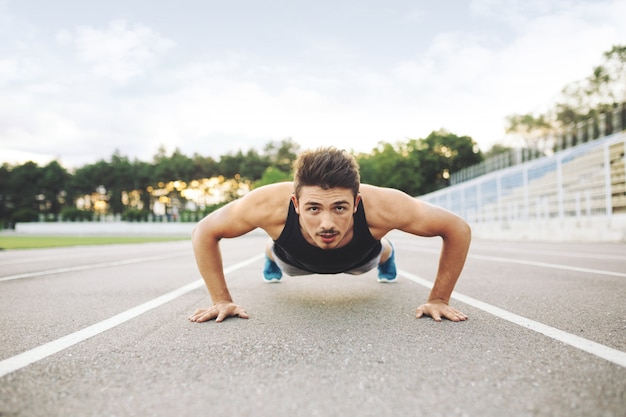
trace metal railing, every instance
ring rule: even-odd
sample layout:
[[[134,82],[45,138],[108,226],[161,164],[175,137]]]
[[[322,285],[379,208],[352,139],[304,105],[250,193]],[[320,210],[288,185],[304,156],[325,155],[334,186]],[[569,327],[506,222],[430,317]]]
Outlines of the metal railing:
[[[554,151],[556,152],[608,136],[626,129],[626,102],[615,108],[611,113],[602,113],[597,118],[593,118],[568,127],[563,133],[555,138],[554,145]],[[491,157],[480,163],[452,173],[450,179],[450,185],[461,183],[494,171],[521,164],[545,156],[540,151],[526,148],[519,148]]]
[[[559,219],[589,216],[611,216],[618,213],[626,214],[626,169],[625,165],[626,133],[622,131],[591,141],[583,142],[559,151],[550,156],[536,159],[490,172],[472,179],[420,197],[423,200],[445,208],[460,215],[471,223],[501,222],[538,219]]]

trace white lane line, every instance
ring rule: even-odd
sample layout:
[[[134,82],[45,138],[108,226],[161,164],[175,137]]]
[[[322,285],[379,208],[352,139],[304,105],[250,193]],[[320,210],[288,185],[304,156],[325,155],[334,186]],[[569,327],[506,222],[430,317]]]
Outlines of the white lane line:
[[[581,259],[582,258],[601,260],[609,260],[622,261],[626,260],[626,255],[619,255],[595,253],[585,253],[578,251],[565,252],[565,251],[548,249],[544,250],[532,250],[515,247],[505,248],[507,247],[489,245],[488,247],[483,242],[473,243],[472,244],[472,250],[483,251],[493,251],[502,253],[525,254],[546,256],[546,255]],[[413,249],[418,249],[438,253],[440,250],[433,248],[433,244],[426,241],[418,242],[403,241],[403,247],[409,246]]]
[[[202,286],[204,281],[198,280],[175,290],[95,324],[73,333],[4,360],[0,361],[0,378],[70,347],[87,339],[111,329],[179,297]],[[227,274],[243,267],[264,257],[264,253],[233,265],[224,269],[224,273]]]
[[[601,358],[623,367],[626,367],[626,353],[558,329],[532,320],[515,314],[492,305],[462,294],[453,293],[452,298],[520,326],[534,331]],[[397,271],[400,275],[418,284],[432,289],[433,283],[416,275],[403,271]]]
[[[60,256],[56,255],[57,256],[49,256],[33,257],[27,258],[13,259],[5,261],[0,261],[0,266],[8,265],[21,264],[26,263],[30,264],[38,262],[43,262],[51,260],[58,260]]]
[[[587,273],[622,277],[626,277],[626,273],[604,270],[595,269],[550,263],[517,259],[513,258],[500,257],[474,254],[470,252],[467,257],[470,259],[474,259],[506,263],[510,263],[547,268],[564,270]],[[419,251],[423,252],[439,253],[439,250],[426,248]]]
[[[189,250],[183,252],[169,253],[167,254],[127,259],[123,260],[106,262],[94,264],[80,265],[54,269],[6,276],[4,277],[0,277],[0,282],[35,277],[86,270],[90,270],[137,263],[156,261],[173,258],[190,254]]]
[[[475,255],[471,254],[469,257],[476,259],[498,262],[510,263],[541,267],[546,268],[558,269],[603,275],[608,275],[622,277],[626,277],[626,273],[595,269],[556,264],[541,262],[499,257],[480,255]]]
[[[514,248],[509,249],[501,248],[485,248],[480,246],[476,249],[483,250],[492,250],[500,252],[507,252],[517,254],[543,255],[555,256],[573,258],[583,258],[601,260],[611,260],[622,261],[626,260],[626,256],[622,255],[616,255],[592,253],[583,253],[579,251],[566,252],[562,251],[547,250],[543,251],[529,250]]]

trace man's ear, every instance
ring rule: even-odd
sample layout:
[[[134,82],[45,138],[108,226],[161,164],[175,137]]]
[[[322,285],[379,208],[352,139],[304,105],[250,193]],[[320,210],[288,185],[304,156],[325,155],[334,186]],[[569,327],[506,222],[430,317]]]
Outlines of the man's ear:
[[[356,195],[355,202],[353,213],[355,213],[357,212],[357,208],[359,204],[360,200],[361,202],[361,197],[360,193]]]
[[[299,210],[297,197],[293,194],[292,193],[291,200],[293,202],[295,210],[298,215],[300,214]]]

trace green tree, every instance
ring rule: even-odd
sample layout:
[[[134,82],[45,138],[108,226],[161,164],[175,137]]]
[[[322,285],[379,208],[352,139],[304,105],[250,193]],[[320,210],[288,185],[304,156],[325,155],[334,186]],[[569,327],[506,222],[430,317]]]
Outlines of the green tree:
[[[502,154],[509,153],[514,149],[512,147],[497,143],[493,145],[492,146],[488,151],[484,152],[483,156],[485,160]]]
[[[245,157],[240,149],[236,154],[231,154],[222,155],[218,163],[218,167],[220,174],[228,178],[233,178],[241,175],[242,167],[245,163]]]
[[[192,163],[193,167],[192,174],[193,179],[210,178],[219,175],[218,163],[214,159],[210,157],[205,157],[197,153],[195,153],[192,158]]]
[[[262,178],[270,164],[268,158],[260,155],[256,150],[252,149],[245,154],[242,163],[240,167],[240,175],[252,181],[256,181]]]
[[[483,159],[482,155],[477,145],[471,137],[467,136],[458,136],[442,129],[442,130],[432,132],[415,147],[421,158],[420,169],[425,180],[420,190],[420,194],[431,192],[446,186],[451,174],[464,168],[481,162]]]
[[[40,201],[42,200],[39,186],[42,175],[42,170],[35,162],[29,161],[24,164],[13,168],[11,172],[10,190],[12,191],[13,200],[15,208],[27,208],[39,210]]]
[[[134,178],[134,168],[127,156],[123,156],[117,149],[112,156],[109,163],[111,175],[108,181],[102,183],[108,189],[109,202],[109,211],[115,214],[120,214],[124,212],[126,208],[123,201],[123,193],[136,188],[137,183]]]
[[[265,153],[269,159],[270,165],[286,173],[290,173],[292,170],[292,166],[300,151],[300,145],[291,138],[287,138],[279,142],[272,141],[267,144],[264,149]]]
[[[293,179],[292,175],[290,173],[286,173],[277,168],[271,166],[267,167],[261,178],[254,183],[254,189],[264,185],[272,184],[280,182],[289,181]]]
[[[527,148],[544,152],[552,147],[553,131],[553,127],[545,115],[535,115],[528,113],[529,114],[517,115],[518,114],[507,116],[507,122],[506,133],[516,135],[523,140]]]
[[[423,139],[411,139],[406,142],[393,145],[382,141],[370,154],[361,154],[356,157],[361,169],[361,177],[363,182],[402,190],[411,195],[419,195],[433,191],[446,186],[451,173],[482,161],[482,156],[475,142],[469,136],[458,136],[443,130],[433,132]]]
[[[10,217],[13,204],[12,198],[13,196],[10,190],[11,173],[10,164],[4,163],[0,168],[0,229],[6,228],[10,227]]]
[[[154,157],[154,182],[166,182],[180,180],[188,181],[195,179],[194,176],[195,167],[192,159],[182,153],[180,149],[176,148],[171,155],[168,156],[163,145],[162,145],[157,153]]]
[[[42,173],[39,184],[41,193],[43,200],[42,208],[46,214],[52,215],[54,219],[57,219],[62,207],[66,205],[68,194],[68,189],[71,176],[66,169],[61,166],[58,161],[54,160],[41,169]],[[71,203],[71,195],[70,200]]]
[[[357,162],[359,163],[362,182],[385,187],[395,188],[406,192],[412,195],[416,195],[419,191],[422,185],[424,179],[419,164],[419,160],[411,150],[412,144],[405,144],[399,143],[395,146],[387,142],[382,142],[369,154],[361,154],[357,156]]]
[[[40,188],[40,184],[42,176],[42,170],[35,162],[29,161],[22,165],[16,166],[9,169],[6,183],[6,203],[8,218],[8,222],[11,224],[18,221],[35,221],[45,198],[41,192]]]
[[[626,45],[614,45],[611,49],[603,53],[604,61],[601,65],[594,67],[591,75],[583,79],[570,83],[563,88],[560,99],[556,104],[554,113],[558,128],[562,129],[566,126],[571,125],[602,113],[609,112],[618,104],[626,101]]]

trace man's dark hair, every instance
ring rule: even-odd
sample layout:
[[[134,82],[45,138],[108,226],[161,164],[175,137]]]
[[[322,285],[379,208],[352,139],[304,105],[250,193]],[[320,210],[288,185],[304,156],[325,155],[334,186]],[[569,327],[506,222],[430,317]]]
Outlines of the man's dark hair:
[[[345,150],[339,150],[334,147],[326,147],[302,152],[294,163],[294,192],[297,199],[300,195],[300,191],[303,186],[318,186],[325,190],[333,188],[344,188],[352,190],[355,200],[359,191],[360,183],[359,167],[354,157]]]

